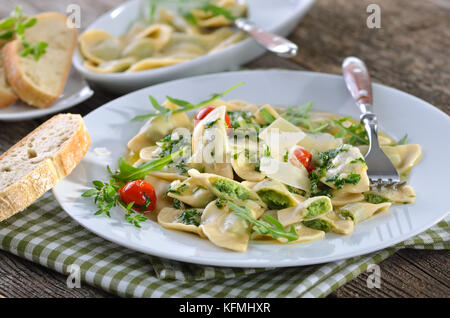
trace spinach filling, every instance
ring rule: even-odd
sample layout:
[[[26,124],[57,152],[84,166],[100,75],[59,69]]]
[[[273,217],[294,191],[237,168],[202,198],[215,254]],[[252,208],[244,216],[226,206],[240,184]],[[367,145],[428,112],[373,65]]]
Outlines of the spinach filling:
[[[373,193],[366,193],[368,194],[364,194],[364,200],[367,202],[374,204],[378,204],[391,201],[389,199],[383,196]]]
[[[273,210],[277,210],[286,208],[290,206],[291,201],[289,197],[284,194],[281,193],[271,189],[264,189],[257,191],[258,195],[264,203],[268,206],[268,209]]]
[[[326,232],[330,232],[332,227],[330,222],[327,221],[322,219],[314,219],[312,220],[304,221],[301,223],[307,227],[317,230],[320,230]]]
[[[352,212],[348,210],[341,210],[339,213],[340,215],[346,219],[349,218],[353,221],[355,221],[355,218]]]
[[[233,200],[234,199],[239,199],[243,201],[245,201],[251,198],[251,194],[249,190],[248,190],[242,186],[235,182],[223,179],[216,179],[212,184],[213,187],[219,192],[218,196],[222,195],[223,196],[227,199]]]
[[[326,199],[318,199],[312,203],[306,208],[307,212],[305,216],[305,219],[311,219],[323,214],[327,213],[331,211],[331,207],[328,200]]]

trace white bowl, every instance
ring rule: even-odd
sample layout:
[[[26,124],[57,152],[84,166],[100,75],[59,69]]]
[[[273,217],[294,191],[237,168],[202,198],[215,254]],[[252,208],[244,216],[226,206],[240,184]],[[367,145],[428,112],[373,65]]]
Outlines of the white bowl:
[[[101,74],[92,72],[83,67],[83,60],[78,48],[75,52],[73,59],[73,65],[86,79],[116,93],[125,93],[157,83],[174,79],[208,73],[233,70],[265,53],[265,49],[258,45],[255,40],[248,38],[236,44],[217,52],[203,56],[175,65],[133,73],[123,73]],[[314,0],[247,0],[249,11],[249,19],[259,26],[267,30],[286,37],[295,27],[314,2]],[[104,14],[86,29],[102,29],[116,36],[123,34],[140,15],[140,0],[132,0]]]

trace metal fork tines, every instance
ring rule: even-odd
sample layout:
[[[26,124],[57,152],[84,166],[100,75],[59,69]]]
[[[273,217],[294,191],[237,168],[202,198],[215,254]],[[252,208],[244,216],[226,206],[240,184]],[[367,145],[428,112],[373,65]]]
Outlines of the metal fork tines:
[[[371,187],[381,188],[382,187],[391,187],[395,189],[407,183],[401,182],[399,174],[390,160],[382,150],[378,141],[378,124],[376,115],[372,111],[373,108],[372,103],[373,102],[372,91],[369,73],[363,61],[355,57],[347,57],[342,64],[344,78],[348,89],[360,110],[362,114],[360,119],[366,130],[369,142],[369,148],[365,158],[368,168],[367,174],[371,182]]]
[[[367,153],[365,156],[365,160],[368,167],[368,176],[371,182],[371,187],[381,188],[382,187],[391,187],[395,189],[407,183],[400,181],[399,174],[390,160],[382,150],[378,142],[376,115],[367,113],[361,116],[361,120],[366,129],[370,145]]]

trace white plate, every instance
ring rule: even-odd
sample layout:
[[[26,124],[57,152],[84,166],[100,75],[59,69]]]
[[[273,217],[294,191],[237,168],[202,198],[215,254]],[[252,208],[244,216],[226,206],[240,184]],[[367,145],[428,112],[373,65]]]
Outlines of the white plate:
[[[152,84],[185,77],[228,70],[235,70],[242,65],[265,53],[265,49],[258,45],[253,39],[249,38],[218,52],[200,57],[175,65],[133,73],[100,74],[89,71],[83,67],[83,60],[77,48],[73,58],[73,64],[83,75],[87,79],[109,90],[120,93],[129,92]],[[249,11],[249,19],[259,26],[283,36],[288,35],[295,27],[314,2],[314,0],[247,0]],[[134,0],[125,3],[102,16],[86,29],[102,29],[116,36],[125,33],[133,22],[140,16],[141,11],[140,0]]]
[[[63,92],[60,97],[56,100],[54,104],[47,108],[38,108],[30,106],[19,100],[9,107],[4,109],[0,108],[0,120],[7,121],[25,120],[43,116],[61,111],[76,105],[86,100],[93,95],[93,92],[83,78],[75,69],[71,69]]]
[[[305,244],[287,245],[251,242],[246,253],[233,252],[214,246],[208,241],[190,234],[167,230],[152,221],[147,221],[141,230],[124,222],[123,212],[119,209],[112,211],[112,219],[105,216],[94,216],[95,207],[91,200],[79,197],[95,179],[107,180],[106,165],[117,166],[117,159],[125,154],[126,143],[139,129],[143,123],[130,123],[130,119],[136,115],[148,112],[152,109],[148,101],[149,93],[162,102],[167,95],[197,102],[211,93],[220,92],[243,80],[245,84],[227,95],[225,99],[241,99],[260,104],[267,103],[279,106],[298,105],[308,101],[315,101],[315,109],[358,117],[358,112],[340,76],[306,72],[271,70],[267,71],[244,71],[207,75],[169,82],[140,90],[117,99],[97,109],[84,118],[92,138],[92,145],[90,151],[71,175],[61,181],[53,190],[56,198],[69,215],[86,228],[102,237],[121,245],[141,252],[166,258],[194,263],[224,266],[246,267],[289,266],[322,263],[364,254],[393,245],[425,230],[443,218],[450,209],[449,185],[450,171],[445,165],[450,158],[450,148],[444,142],[446,136],[450,136],[450,117],[426,102],[403,92],[377,84],[373,85],[375,103],[374,108],[379,118],[381,129],[399,140],[407,131],[410,143],[418,143],[423,147],[424,157],[411,173],[410,184],[416,189],[417,201],[412,205],[398,205],[356,226],[354,233],[348,237],[328,233],[325,239]],[[105,147],[111,151],[111,157],[99,157],[93,152],[96,147]]]

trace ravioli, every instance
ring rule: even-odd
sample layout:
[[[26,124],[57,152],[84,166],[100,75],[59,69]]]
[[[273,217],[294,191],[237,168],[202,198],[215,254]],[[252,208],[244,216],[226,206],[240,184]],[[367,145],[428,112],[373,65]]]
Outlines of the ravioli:
[[[251,240],[269,241],[284,244],[308,242],[324,238],[326,234],[351,235],[359,223],[387,210],[394,204],[409,204],[415,202],[416,194],[412,186],[369,188],[368,168],[363,156],[366,146],[356,143],[348,138],[342,139],[339,130],[333,125],[323,125],[320,132],[310,133],[286,120],[282,111],[275,106],[238,100],[225,101],[221,98],[223,94],[214,94],[215,98],[197,104],[175,98],[170,98],[155,108],[163,114],[157,114],[146,122],[137,134],[129,141],[127,162],[136,167],[162,159],[165,164],[154,171],[149,171],[144,180],[153,185],[157,198],[155,213],[149,213],[166,229],[193,233],[209,241],[216,246],[237,252],[246,252]],[[419,162],[422,152],[420,145],[393,145],[392,138],[382,134],[383,148],[399,171],[406,173]],[[193,31],[188,36],[192,41],[187,44],[183,42],[176,26],[172,25],[173,31],[170,43],[160,51],[165,52],[175,47],[175,42],[182,46],[191,47],[193,54],[199,48],[205,50],[209,45],[203,37]],[[302,119],[329,123],[331,118],[342,118],[337,115],[325,113],[302,114]],[[156,21],[171,21],[176,17],[162,11]],[[136,25],[135,34],[142,33],[145,28]],[[169,156],[183,148],[183,156]],[[127,45],[134,42],[130,38]],[[190,114],[184,110],[194,110]],[[349,124],[357,123],[349,120]]]
[[[199,3],[200,8],[196,8],[191,5],[181,10],[172,6],[168,7],[153,3],[143,2],[143,11],[126,32],[116,37],[103,30],[98,29],[88,30],[79,36],[80,50],[84,59],[83,64],[89,71],[99,73],[110,73],[123,72],[130,73],[137,72],[175,65],[202,56],[215,53],[246,38],[245,33],[231,29],[232,22],[230,15],[237,18],[246,16],[246,4],[241,1],[235,0],[220,1],[214,0],[210,5],[215,8],[212,12]],[[125,63],[126,59],[133,59],[133,63]],[[226,12],[227,17],[221,13]]]
[[[206,206],[201,218],[201,223],[200,228],[206,237],[215,245],[239,252],[245,252],[247,249],[250,237],[250,227],[245,220],[235,215],[225,206],[221,208],[217,206],[215,200]]]

